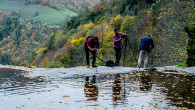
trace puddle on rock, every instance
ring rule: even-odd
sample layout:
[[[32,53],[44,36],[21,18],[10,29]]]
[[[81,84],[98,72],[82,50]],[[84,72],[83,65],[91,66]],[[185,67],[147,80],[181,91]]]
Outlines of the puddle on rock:
[[[194,109],[195,101],[195,86],[194,75],[189,75],[167,74],[151,72],[146,72],[127,74],[97,74],[90,76],[85,76],[81,75],[81,77],[77,76],[77,78],[60,78],[54,79],[47,77],[39,77],[33,78],[25,77],[19,73],[23,71],[9,70],[4,70],[0,69],[0,96],[2,97],[0,100],[0,104],[5,106],[1,106],[0,109],[3,107],[3,109],[12,110],[13,108],[20,107],[24,109],[41,109],[45,110],[52,109],[63,109],[64,107],[67,109],[179,109],[177,108],[186,109]],[[13,100],[19,100],[13,104]],[[10,71],[6,73],[1,71]],[[12,106],[6,106],[10,104]]]
[[[0,70],[0,94],[3,94],[4,96],[15,95],[24,95],[36,92],[41,92],[45,90],[42,88],[46,88],[46,81],[44,77],[40,77],[32,78],[26,77],[24,76],[25,72],[26,71],[12,69],[2,68]]]

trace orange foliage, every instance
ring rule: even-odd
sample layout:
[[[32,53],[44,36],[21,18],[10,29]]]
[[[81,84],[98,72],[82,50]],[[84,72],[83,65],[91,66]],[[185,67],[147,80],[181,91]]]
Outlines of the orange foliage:
[[[3,50],[1,53],[1,55],[3,55],[7,52]]]
[[[71,42],[66,43],[63,47],[64,48],[66,48],[71,45]]]
[[[80,39],[78,38],[83,37],[84,33],[80,33],[76,35],[75,39]]]
[[[42,0],[42,4],[45,5],[48,3],[48,0]]]

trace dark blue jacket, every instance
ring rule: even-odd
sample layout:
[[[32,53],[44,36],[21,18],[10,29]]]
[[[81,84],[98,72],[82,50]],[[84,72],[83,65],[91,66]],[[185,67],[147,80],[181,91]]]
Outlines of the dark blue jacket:
[[[153,50],[154,46],[152,38],[148,36],[145,36],[147,37],[143,37],[141,40],[141,43],[140,50],[144,50],[150,52],[152,48]]]

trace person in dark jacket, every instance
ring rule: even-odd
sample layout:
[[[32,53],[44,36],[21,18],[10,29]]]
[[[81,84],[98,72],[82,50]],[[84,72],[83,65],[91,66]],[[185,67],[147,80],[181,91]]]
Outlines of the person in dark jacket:
[[[92,67],[98,67],[95,65],[96,61],[96,55],[98,51],[99,47],[99,42],[98,37],[94,36],[95,37],[91,37],[87,39],[84,45],[86,55],[87,67],[88,69],[90,67],[89,62],[89,50],[92,54],[93,58],[92,64]]]
[[[151,37],[151,36],[148,35],[148,36],[142,38],[141,41],[140,51],[138,63],[138,67],[139,69],[143,58],[144,57],[145,57],[144,62],[144,68],[147,68],[149,54],[154,47],[153,40]]]
[[[113,46],[115,50],[116,54],[116,57],[115,66],[120,66],[120,63],[119,63],[121,56],[122,46],[123,48],[122,37],[124,35],[128,35],[120,32],[118,31],[120,30],[116,29],[114,30],[115,34],[113,36]]]

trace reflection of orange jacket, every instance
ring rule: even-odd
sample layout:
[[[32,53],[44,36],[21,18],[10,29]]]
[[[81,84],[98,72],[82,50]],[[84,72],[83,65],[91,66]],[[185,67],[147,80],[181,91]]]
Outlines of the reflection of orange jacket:
[[[98,88],[95,83],[90,83],[86,81],[85,84],[84,90],[86,95],[86,97],[94,97],[98,95]]]
[[[121,88],[121,84],[114,83],[112,90],[113,90],[113,95],[112,93],[113,97],[113,101],[121,100],[121,92],[120,94]]]
[[[112,88],[113,92],[112,96],[113,94],[113,101],[121,100],[121,92],[120,94],[121,88],[121,82],[120,75],[118,74],[116,75],[115,76],[115,81]]]

